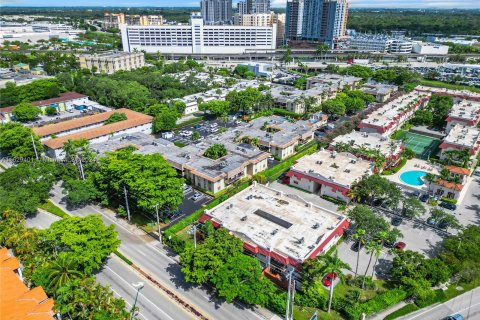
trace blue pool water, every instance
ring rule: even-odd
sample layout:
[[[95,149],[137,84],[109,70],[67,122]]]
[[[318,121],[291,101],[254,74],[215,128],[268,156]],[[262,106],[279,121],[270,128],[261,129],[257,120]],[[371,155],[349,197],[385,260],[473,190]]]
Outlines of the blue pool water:
[[[423,171],[419,171],[415,170],[416,171],[409,171],[405,172],[400,175],[400,180],[409,185],[416,186],[420,186],[424,184],[423,180],[421,178],[425,176],[427,173]]]

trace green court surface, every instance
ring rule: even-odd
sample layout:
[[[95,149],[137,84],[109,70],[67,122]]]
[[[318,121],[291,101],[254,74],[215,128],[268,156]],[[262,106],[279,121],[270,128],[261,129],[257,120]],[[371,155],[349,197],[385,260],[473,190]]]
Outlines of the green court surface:
[[[435,155],[441,142],[439,139],[434,138],[422,135],[409,132],[404,132],[395,138],[404,140],[405,147],[411,149],[416,153],[418,158],[426,159],[432,155]]]

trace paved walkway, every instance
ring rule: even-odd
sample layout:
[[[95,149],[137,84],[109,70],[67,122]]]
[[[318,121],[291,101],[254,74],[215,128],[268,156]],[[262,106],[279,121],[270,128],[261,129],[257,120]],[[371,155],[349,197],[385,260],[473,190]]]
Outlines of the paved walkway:
[[[400,309],[406,305],[408,304],[403,301],[399,303],[394,305],[389,308],[385,309],[378,313],[372,315],[367,318],[369,320],[382,320],[387,316],[393,312]]]

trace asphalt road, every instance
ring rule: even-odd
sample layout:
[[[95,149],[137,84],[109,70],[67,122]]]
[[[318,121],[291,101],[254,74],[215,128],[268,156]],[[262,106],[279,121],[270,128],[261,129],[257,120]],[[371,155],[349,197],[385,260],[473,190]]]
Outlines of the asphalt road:
[[[435,320],[442,319],[450,315],[459,313],[467,320],[476,320],[480,319],[480,287],[475,288],[475,289],[458,296],[442,304],[435,305],[435,306],[423,309],[409,315],[397,319],[399,320]]]
[[[115,295],[124,299],[129,310],[131,309],[134,302],[136,291],[132,284],[139,282],[145,282],[144,288],[140,291],[137,303],[138,311],[137,318],[144,320],[155,320],[195,319],[193,315],[189,313],[182,307],[169,297],[162,291],[148,282],[148,280],[141,276],[132,268],[117,257],[112,255],[103,266],[95,275],[97,282],[103,285],[110,286]],[[41,229],[45,229],[60,218],[45,211],[41,211],[35,215],[27,217],[26,222],[27,227],[35,227]]]
[[[235,304],[226,303],[223,299],[219,299],[213,291],[203,287],[192,284],[186,282],[181,272],[181,267],[178,262],[178,258],[176,254],[171,252],[156,240],[145,234],[132,226],[128,225],[124,220],[118,219],[108,214],[96,206],[87,206],[83,208],[74,210],[68,210],[63,201],[63,195],[59,187],[55,186],[51,192],[51,200],[57,204],[63,209],[73,215],[82,216],[89,214],[101,214],[104,222],[108,225],[114,224],[118,232],[119,238],[122,242],[120,246],[119,251],[126,256],[144,271],[152,276],[163,285],[178,295],[197,310],[210,319],[223,319],[227,320],[234,319],[239,320],[266,319],[270,319],[275,316],[264,309],[254,310]],[[184,319],[178,316],[173,319]]]

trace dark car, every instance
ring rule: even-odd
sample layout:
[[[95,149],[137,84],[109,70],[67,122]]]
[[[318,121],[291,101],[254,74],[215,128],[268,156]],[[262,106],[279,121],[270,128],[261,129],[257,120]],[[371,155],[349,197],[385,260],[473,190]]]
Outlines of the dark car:
[[[404,242],[400,242],[396,243],[394,247],[396,250],[403,251],[405,249],[406,245]]]
[[[358,250],[362,247],[360,242],[358,241],[357,241],[353,243],[351,247],[351,250],[357,252],[358,252]]]
[[[464,320],[464,317],[460,314],[453,314],[455,315],[451,315],[443,319],[444,320]]]
[[[449,227],[449,223],[446,221],[441,221],[437,226],[438,228],[443,229],[447,229]]]
[[[328,273],[327,276],[326,274],[322,280],[323,285],[327,287],[329,287],[332,283],[334,281],[337,279],[337,273]]]
[[[422,194],[424,195],[420,196],[419,200],[420,198],[420,202],[421,201],[425,203],[429,200],[430,196],[427,194]]]
[[[388,240],[384,242],[384,246],[387,248],[391,248],[390,249],[394,247],[395,243],[395,241],[388,241]]]
[[[196,124],[194,127],[194,129],[199,129],[203,126],[200,124]]]
[[[455,204],[450,203],[446,202],[441,202],[439,205],[439,206],[444,208],[450,210],[454,211],[457,208]]]
[[[399,217],[393,217],[391,221],[391,224],[394,226],[399,226],[403,221],[403,219]]]

